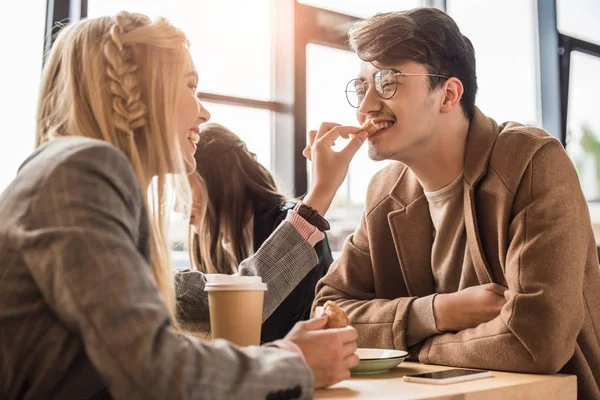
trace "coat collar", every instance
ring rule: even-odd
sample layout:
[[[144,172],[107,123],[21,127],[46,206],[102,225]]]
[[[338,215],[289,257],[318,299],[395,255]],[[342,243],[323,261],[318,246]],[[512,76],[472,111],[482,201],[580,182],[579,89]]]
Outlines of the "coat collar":
[[[489,161],[499,130],[497,123],[492,119],[485,116],[476,106],[474,115],[470,123],[467,137],[464,166],[464,180],[470,187],[474,187],[487,171]],[[399,204],[403,209],[423,195],[423,189],[414,173],[408,168],[404,168],[389,194],[391,198]]]
[[[432,225],[422,187],[414,173],[407,166],[401,172],[389,195],[401,207],[388,216],[388,220],[409,293],[414,296],[422,296],[432,292],[434,283],[430,268],[415,268],[415,265],[429,265],[431,254],[431,233]],[[464,214],[467,243],[478,279],[481,284],[492,282],[493,278],[483,252],[475,207],[475,186],[486,173],[491,155],[498,133],[498,126],[494,120],[485,116],[477,107],[469,127],[466,145],[464,168]]]
[[[499,130],[497,123],[492,119],[486,116],[476,107],[475,112],[470,124],[467,139],[464,166],[464,179],[471,187],[475,186],[480,179],[484,176],[487,171],[489,161]]]

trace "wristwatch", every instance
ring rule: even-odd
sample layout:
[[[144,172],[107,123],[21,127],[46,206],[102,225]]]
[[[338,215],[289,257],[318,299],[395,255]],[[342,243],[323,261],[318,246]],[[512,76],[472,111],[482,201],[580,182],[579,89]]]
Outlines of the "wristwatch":
[[[316,227],[322,232],[330,230],[330,225],[326,219],[320,215],[317,211],[305,204],[299,201],[293,209],[304,219],[311,224]]]

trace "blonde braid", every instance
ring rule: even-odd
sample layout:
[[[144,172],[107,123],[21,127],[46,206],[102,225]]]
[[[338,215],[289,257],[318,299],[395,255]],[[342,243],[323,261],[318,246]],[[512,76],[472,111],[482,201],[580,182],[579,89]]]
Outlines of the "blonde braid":
[[[150,24],[151,20],[144,15],[121,12],[114,17],[115,22],[110,29],[108,38],[103,46],[103,54],[107,61],[106,74],[108,78],[108,92],[113,96],[111,101],[114,125],[117,137],[124,137],[129,141],[129,145],[122,148],[130,158],[142,187],[148,187],[147,172],[143,170],[134,135],[135,131],[146,124],[147,108],[142,99],[140,88],[140,80],[137,73],[138,67],[135,61],[132,45],[123,44],[125,35],[135,29]],[[170,263],[162,210],[164,197],[162,188],[165,186],[164,177],[159,177],[157,184],[158,188],[158,207],[154,208],[157,213],[151,220],[150,238],[152,244],[150,248],[150,264],[156,287],[161,294],[172,317],[172,323],[176,328],[177,324],[175,317],[175,303],[172,273],[169,267]],[[148,210],[150,209],[147,197],[145,201]]]
[[[142,103],[139,87],[139,80],[136,74],[137,66],[134,60],[132,49],[122,44],[121,36],[140,24],[140,16],[122,12],[115,16],[115,24],[110,28],[109,38],[104,45],[103,52],[107,62],[106,74],[110,78],[108,90],[113,96],[112,103],[115,129],[125,134],[127,138],[132,139],[135,130],[143,126],[146,122],[146,106]]]

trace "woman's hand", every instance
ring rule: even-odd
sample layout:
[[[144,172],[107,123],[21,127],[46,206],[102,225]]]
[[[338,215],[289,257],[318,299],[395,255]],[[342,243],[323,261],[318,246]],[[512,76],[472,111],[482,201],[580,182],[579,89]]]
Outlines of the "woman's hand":
[[[360,361],[356,354],[358,334],[356,330],[349,326],[337,329],[324,329],[327,322],[327,315],[306,321],[298,322],[285,338],[293,342],[301,349],[307,364],[313,372],[315,389],[329,386],[350,377],[350,368],[355,367]]]
[[[357,127],[345,126],[328,122],[321,124],[318,131],[313,130],[309,132],[309,142],[303,152],[304,156],[312,162],[312,186],[302,202],[316,210],[322,217],[326,213],[338,189],[344,180],[348,172],[350,162],[365,141],[367,134]],[[352,138],[346,147],[340,151],[335,151],[332,147],[340,136],[344,138]]]

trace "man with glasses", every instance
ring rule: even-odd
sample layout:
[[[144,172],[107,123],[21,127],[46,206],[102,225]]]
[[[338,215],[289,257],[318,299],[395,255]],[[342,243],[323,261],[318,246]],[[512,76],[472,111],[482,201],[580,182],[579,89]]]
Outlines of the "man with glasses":
[[[319,282],[315,307],[331,299],[345,310],[359,333],[359,347],[408,349],[420,362],[465,367],[537,373],[568,373],[578,375],[579,398],[600,398],[600,271],[588,209],[574,167],[560,143],[542,130],[512,122],[498,124],[475,107],[477,85],[474,48],[448,15],[436,9],[424,8],[400,13],[379,14],[355,26],[350,33],[350,45],[363,61],[358,77],[348,83],[345,93],[361,124],[371,120],[378,130],[369,136],[369,155],[373,160],[397,160],[376,175],[369,185],[365,210],[359,226],[346,242],[340,258],[333,264],[328,275]]]

